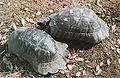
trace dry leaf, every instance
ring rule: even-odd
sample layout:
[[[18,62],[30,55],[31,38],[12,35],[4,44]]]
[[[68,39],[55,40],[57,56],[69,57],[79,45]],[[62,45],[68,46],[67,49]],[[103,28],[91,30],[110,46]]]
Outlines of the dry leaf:
[[[67,66],[70,71],[71,69],[72,71],[73,67],[77,67],[74,65],[70,65],[68,64]]]
[[[33,23],[34,25],[35,21],[33,21],[33,19],[27,17],[26,19],[28,21],[26,22]]]
[[[116,27],[116,25],[112,25],[114,26],[111,26],[111,30],[114,31]]]
[[[96,66],[96,69],[97,73],[96,71],[95,75],[99,75],[102,71],[99,65]]]
[[[13,23],[11,24],[13,29],[16,30],[17,28],[15,24],[16,23]]]
[[[3,60],[3,62],[6,64],[10,64],[11,63],[4,55]]]
[[[37,15],[41,15],[42,14],[41,11],[39,11],[35,14]]]
[[[120,65],[120,59],[119,57],[118,62]]]
[[[0,5],[4,5],[5,3],[4,2],[0,2]]]
[[[6,76],[10,77],[20,77],[21,75],[21,73],[19,72],[14,72],[16,73],[11,73]]]
[[[82,67],[78,69],[81,71],[84,69]]]
[[[120,39],[117,39],[117,43],[120,44]]]
[[[100,68],[95,74],[96,75],[100,75],[102,71]]]
[[[87,75],[86,71],[84,69],[82,72],[83,75]]]
[[[100,62],[100,66],[103,66],[104,63],[102,62]]]
[[[50,13],[53,13],[53,10],[49,10]]]
[[[120,49],[118,47],[117,49],[117,53],[120,54]]]
[[[24,18],[21,18],[21,22],[24,27],[26,22]]]
[[[3,26],[4,22],[1,22],[0,25],[0,27]]]
[[[110,59],[107,59],[107,64],[110,65],[111,63]]]
[[[77,72],[76,75],[76,76],[80,76],[81,74],[81,72]]]
[[[2,34],[0,32],[0,41],[2,38]]]
[[[76,61],[84,61],[84,58],[75,58]]]
[[[111,50],[114,50],[112,51],[116,50],[116,48],[111,46]]]

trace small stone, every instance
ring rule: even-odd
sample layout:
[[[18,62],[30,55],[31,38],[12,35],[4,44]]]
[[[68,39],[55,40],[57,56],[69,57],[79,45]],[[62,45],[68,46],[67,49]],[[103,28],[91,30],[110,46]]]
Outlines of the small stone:
[[[79,77],[81,74],[81,72],[77,72],[76,75],[77,76]]]
[[[117,53],[120,54],[120,49],[118,47],[117,49]]]
[[[76,61],[84,61],[84,58],[75,58]]]
[[[41,11],[39,11],[35,14],[37,15],[41,15],[42,14]]]
[[[107,59],[107,64],[110,65],[111,63],[110,59]]]

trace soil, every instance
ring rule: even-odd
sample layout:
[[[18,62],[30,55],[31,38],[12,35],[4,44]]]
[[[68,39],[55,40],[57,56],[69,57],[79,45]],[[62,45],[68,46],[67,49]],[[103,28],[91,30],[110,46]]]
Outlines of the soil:
[[[69,78],[100,78],[119,78],[120,76],[120,4],[119,0],[101,0],[97,3],[98,0],[0,0],[0,77],[47,77],[60,78],[58,77]],[[76,50],[69,48],[70,52],[71,52],[71,56],[66,59],[67,63],[67,69],[65,70],[60,70],[58,73],[54,74],[48,74],[47,76],[41,75],[35,72],[34,71],[28,63],[23,60],[20,59],[16,56],[9,53],[7,49],[7,41],[10,34],[15,26],[19,27],[23,26],[24,27],[37,27],[36,25],[36,21],[41,18],[44,17],[48,16],[56,12],[60,9],[65,7],[69,7],[70,6],[82,6],[87,7],[91,9],[101,18],[107,23],[110,29],[110,36],[104,40],[100,43],[92,47],[87,50],[82,50],[78,49]]]

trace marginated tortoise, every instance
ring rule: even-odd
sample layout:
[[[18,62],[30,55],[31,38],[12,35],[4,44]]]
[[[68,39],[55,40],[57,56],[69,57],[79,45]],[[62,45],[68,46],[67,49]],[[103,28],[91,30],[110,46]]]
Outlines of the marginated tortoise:
[[[64,59],[67,54],[69,54],[69,52],[66,48],[68,47],[67,44],[62,43],[55,40],[49,35],[45,32],[41,30],[37,29],[21,27],[17,28],[15,31],[14,30],[11,34],[8,41],[8,50],[12,53],[24,59],[30,63],[33,67],[33,68],[35,71],[45,75],[49,73],[54,73],[58,72],[59,69],[64,69],[66,68],[66,64],[65,59]]]
[[[105,22],[100,18],[91,10],[87,8],[83,7],[67,7],[65,8],[64,8],[53,14],[47,17],[44,17],[37,21],[39,22],[37,22],[38,26],[37,28],[38,28],[47,32],[55,38],[58,39],[63,39],[63,40],[65,39],[75,41],[85,41],[85,42],[94,44],[98,43],[104,39],[109,36],[109,28]]]

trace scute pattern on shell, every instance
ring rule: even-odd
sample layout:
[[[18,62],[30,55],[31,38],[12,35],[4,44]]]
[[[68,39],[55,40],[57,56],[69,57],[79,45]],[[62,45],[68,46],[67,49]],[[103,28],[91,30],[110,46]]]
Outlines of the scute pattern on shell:
[[[45,32],[41,30],[29,28],[25,28],[25,29],[21,27],[22,28],[19,28],[15,31],[12,32],[8,41],[8,47],[9,51],[22,58],[29,62],[33,67],[35,71],[45,75],[46,74],[49,72],[50,73],[54,73],[58,72],[58,69],[64,69],[66,64],[65,60],[63,58],[65,55],[69,53],[66,49],[68,47],[67,44],[61,43],[56,41],[49,35]]]
[[[68,39],[79,40],[85,40],[86,42],[97,43],[109,36],[109,29],[106,23],[100,18],[91,10],[83,7],[66,7],[68,8],[64,8],[59,11],[57,12],[59,13],[54,14],[51,16],[51,20],[49,24],[50,28],[50,33],[54,36],[58,38]]]

